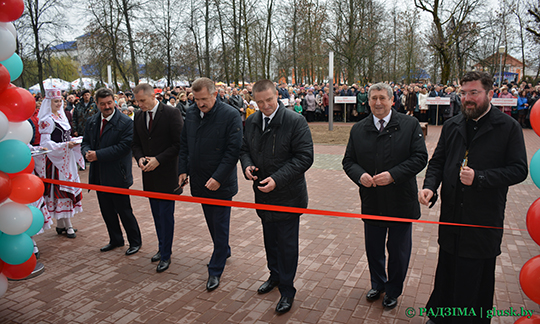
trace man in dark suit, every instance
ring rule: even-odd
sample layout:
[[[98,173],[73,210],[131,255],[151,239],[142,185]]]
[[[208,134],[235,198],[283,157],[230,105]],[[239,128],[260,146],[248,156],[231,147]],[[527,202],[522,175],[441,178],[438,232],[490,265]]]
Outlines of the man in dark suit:
[[[306,208],[308,204],[308,197],[305,174],[312,164],[314,156],[312,139],[309,127],[304,117],[286,108],[278,99],[278,92],[270,80],[260,80],[253,86],[253,94],[259,110],[246,120],[245,134],[240,157],[246,179],[254,181],[253,186],[256,203]],[[270,278],[259,287],[258,293],[262,294],[270,292],[277,286],[282,295],[275,310],[279,313],[285,313],[291,309],[296,291],[293,284],[298,263],[299,219],[301,214],[293,213],[256,210],[262,221],[264,242],[267,258],[267,264],[270,271]]]
[[[370,87],[368,96],[371,114],[351,128],[350,136],[342,164],[347,175],[358,186],[361,200],[362,214],[397,217],[407,219],[418,219],[420,215],[420,206],[417,199],[417,190],[416,176],[426,165],[428,156],[422,131],[417,119],[398,112],[392,109],[393,91],[390,86],[384,83],[378,83]],[[386,292],[382,304],[387,310],[397,307],[397,298],[401,295],[410,257],[412,245],[412,222],[393,222],[370,220],[364,220],[366,252],[371,279],[371,288],[365,297],[370,301],[377,300],[382,292]],[[388,250],[388,271],[386,271],[385,244]]]
[[[191,195],[199,197],[230,200],[238,191],[236,166],[242,141],[242,122],[237,110],[222,101],[216,100],[217,91],[212,80],[205,78],[198,78],[192,85],[196,109],[192,107],[187,111],[185,127],[182,132],[178,170],[179,174],[178,181],[181,186],[185,185],[188,175],[190,178]],[[231,207],[202,204],[203,210],[209,231],[214,245],[214,249],[208,267],[209,275],[206,288],[210,292],[217,288],[227,260],[231,253],[229,242],[229,230]]]
[[[133,155],[142,171],[144,190],[171,194],[178,188],[177,175],[178,155],[180,147],[180,139],[183,123],[179,110],[159,102],[155,97],[153,88],[148,84],[142,83],[135,87],[134,94],[140,109],[134,116]],[[159,250],[151,259],[153,263],[159,261],[156,272],[162,272],[169,268],[171,260],[172,244],[174,233],[174,213],[175,201],[149,198],[151,208],[159,243]]]
[[[88,182],[92,184],[123,188],[128,188],[133,184],[132,169],[131,145],[133,136],[133,121],[115,108],[114,95],[110,89],[100,88],[95,95],[97,106],[101,113],[93,115],[86,123],[81,150],[87,161],[91,162]],[[109,234],[109,243],[100,249],[103,253],[124,245],[124,240],[120,226],[119,217],[123,225],[130,245],[125,255],[131,255],[139,251],[142,243],[140,230],[132,209],[129,196],[98,191],[97,196],[101,212]]]

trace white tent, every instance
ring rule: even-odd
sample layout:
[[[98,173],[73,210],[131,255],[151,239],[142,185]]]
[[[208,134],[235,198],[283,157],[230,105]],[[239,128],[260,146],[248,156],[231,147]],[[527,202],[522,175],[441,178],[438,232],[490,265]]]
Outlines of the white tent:
[[[71,88],[75,90],[80,89],[85,89],[90,90],[94,89],[97,82],[97,81],[91,78],[79,78],[71,82]]]
[[[67,81],[61,79],[55,78],[51,78],[44,80],[43,83],[45,90],[53,89],[66,90],[70,90],[71,88],[71,84]],[[40,88],[39,84],[36,84],[29,88],[30,92],[39,92]]]

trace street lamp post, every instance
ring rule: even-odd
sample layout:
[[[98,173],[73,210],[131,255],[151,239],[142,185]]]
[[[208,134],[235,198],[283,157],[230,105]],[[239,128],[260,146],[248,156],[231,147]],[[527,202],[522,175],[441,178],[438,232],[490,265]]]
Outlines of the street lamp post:
[[[503,55],[505,52],[505,46],[501,46],[499,47],[500,65],[500,74],[499,87],[501,87],[502,86],[503,78],[502,59]]]

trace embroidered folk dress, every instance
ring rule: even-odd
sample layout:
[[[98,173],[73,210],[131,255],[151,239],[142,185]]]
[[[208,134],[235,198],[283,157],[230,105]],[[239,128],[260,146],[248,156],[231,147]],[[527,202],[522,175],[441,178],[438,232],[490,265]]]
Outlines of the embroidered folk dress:
[[[80,182],[77,166],[78,163],[84,169],[85,163],[80,151],[80,145],[76,145],[70,150],[67,143],[71,140],[70,130],[71,128],[62,109],[58,116],[52,113],[39,120],[39,131],[41,135],[41,139],[40,146],[45,148],[50,152],[44,155],[35,157],[36,167],[36,171],[40,177],[67,181]],[[78,188],[45,183],[44,199],[46,207],[51,216],[56,219],[71,218],[74,214],[82,211],[82,190]]]

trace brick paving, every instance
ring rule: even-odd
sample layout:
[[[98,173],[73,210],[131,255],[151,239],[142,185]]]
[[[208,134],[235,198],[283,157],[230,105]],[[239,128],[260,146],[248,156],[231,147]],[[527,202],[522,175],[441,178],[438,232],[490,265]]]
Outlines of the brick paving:
[[[407,318],[405,309],[424,307],[432,290],[438,249],[436,225],[418,224],[413,225],[413,244],[411,260],[403,294],[398,301],[398,307],[389,311],[382,309],[381,300],[371,303],[364,298],[370,288],[369,275],[364,247],[363,222],[357,219],[310,215],[302,215],[300,231],[300,258],[295,284],[298,291],[292,310],[285,315],[276,315],[274,309],[279,297],[277,289],[266,295],[258,295],[256,289],[268,277],[260,222],[254,210],[232,208],[230,241],[232,256],[228,261],[218,289],[212,292],[205,291],[207,275],[206,265],[212,250],[211,239],[199,204],[176,202],[175,235],[171,268],[163,273],[155,273],[156,264],[149,261],[157,249],[157,240],[148,202],[146,198],[132,197],[132,203],[143,234],[143,246],[140,252],[128,257],[124,255],[126,247],[103,253],[98,249],[109,241],[98,207],[95,192],[83,192],[83,213],[76,215],[73,222],[78,231],[76,240],[60,236],[52,229],[36,237],[46,269],[43,274],[33,279],[9,283],[9,290],[0,301],[0,323],[397,323],[426,323],[427,317]],[[315,164],[307,173],[310,208],[360,213],[359,191],[340,168],[345,145],[315,145]],[[539,313],[540,309],[519,288],[519,270],[526,261],[540,253],[540,247],[534,243],[526,231],[507,230],[504,234],[501,254],[497,259],[494,307],[498,309],[525,308]],[[525,216],[529,205],[540,196],[540,191],[529,178],[524,182],[509,189],[505,225],[510,228],[526,229]],[[239,169],[239,193],[234,200],[253,202],[253,195],[250,183],[242,178]],[[524,130],[529,160],[540,146],[540,138],[531,130]],[[431,156],[438,139],[441,127],[430,126],[426,142]],[[432,210],[422,206],[422,220],[438,220],[439,207],[438,203]],[[513,323],[517,317],[493,318],[492,323]],[[142,189],[140,172],[136,168],[134,189]],[[88,171],[80,173],[82,181],[86,181]],[[423,183],[423,172],[418,175],[419,186]]]

